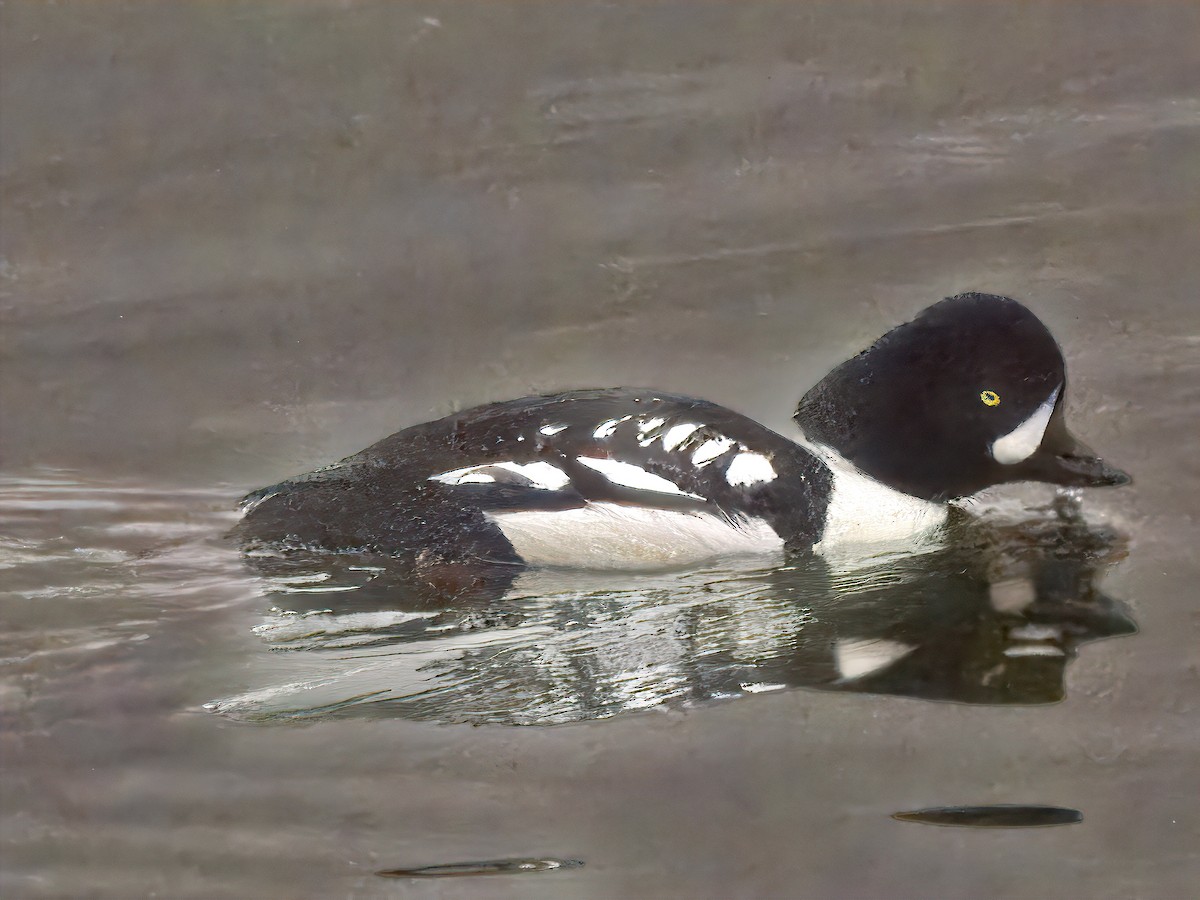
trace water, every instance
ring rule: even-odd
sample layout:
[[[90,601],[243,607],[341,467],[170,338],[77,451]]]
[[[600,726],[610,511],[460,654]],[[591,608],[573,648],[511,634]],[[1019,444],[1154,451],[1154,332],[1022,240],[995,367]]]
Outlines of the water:
[[[1198,10],[1183,5],[608,5],[290,4],[217,7],[7,4],[0,11],[0,335],[0,685],[3,797],[0,890],[7,897],[534,897],[1185,896],[1199,877],[1196,745],[1200,724],[1195,583],[1200,468],[1193,453],[1200,396],[1200,131]],[[1063,343],[1071,376],[1067,415],[1077,433],[1136,479],[1132,488],[1085,494],[1078,512],[1043,487],[1006,488],[974,507],[990,524],[963,549],[850,567],[738,564],[626,580],[542,573],[482,587],[473,606],[437,611],[382,560],[244,560],[226,538],[240,493],[351,453],[399,427],[486,400],[577,386],[639,383],[709,397],[784,430],[796,399],[834,364],[935,299],[970,288],[1025,298]],[[1082,822],[1049,829],[919,827],[892,815],[981,806],[980,821],[1016,805],[1081,812]],[[378,878],[401,869],[479,877]]]
[[[481,724],[548,725],[616,716],[626,712],[802,687],[993,704],[1047,703],[1062,699],[1064,667],[1081,643],[1133,633],[1137,629],[1125,606],[1097,590],[1094,582],[1127,549],[1116,535],[1087,527],[1075,503],[1065,500],[1049,518],[962,534],[946,549],[831,565],[822,558],[767,565],[759,558],[655,575],[535,570],[514,577],[508,565],[447,607],[410,570],[386,558],[357,554],[254,555],[247,562],[264,577],[263,592],[273,605],[255,631],[277,655],[268,668],[273,684],[207,705],[210,710],[250,722],[280,722],[363,715]]]

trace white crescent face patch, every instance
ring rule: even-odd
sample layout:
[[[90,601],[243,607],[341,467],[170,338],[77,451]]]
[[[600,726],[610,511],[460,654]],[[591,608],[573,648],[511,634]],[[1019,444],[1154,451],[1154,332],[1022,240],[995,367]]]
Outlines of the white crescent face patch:
[[[991,454],[996,461],[1005,465],[1012,465],[1023,461],[1031,456],[1040,446],[1061,390],[1061,385],[1025,420],[1008,433],[995,440],[991,446]]]

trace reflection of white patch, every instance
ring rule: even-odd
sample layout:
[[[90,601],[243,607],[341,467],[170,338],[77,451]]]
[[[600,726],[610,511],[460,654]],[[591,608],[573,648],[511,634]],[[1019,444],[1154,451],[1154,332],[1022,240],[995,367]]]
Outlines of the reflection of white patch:
[[[556,424],[554,425],[544,425],[539,430],[542,435],[548,436],[552,436],[568,428],[568,426],[563,424]]]
[[[674,426],[667,430],[663,438],[663,446],[665,450],[669,452],[674,450],[684,442],[689,436],[702,427],[700,424],[685,423]]]
[[[869,639],[847,639],[837,641],[834,647],[835,661],[840,675],[843,679],[852,680],[867,676],[885,668],[912,652],[915,648],[910,645],[883,639]]]
[[[1064,657],[1066,652],[1055,646],[1047,644],[1020,644],[1008,647],[1003,652],[1006,657],[1014,658],[1035,656],[1052,657]]]
[[[693,465],[701,466],[719,457],[734,446],[734,441],[727,438],[716,438],[707,441],[700,445],[693,454],[691,458]]]
[[[605,439],[611,436],[615,431],[618,425],[632,418],[632,415],[627,415],[622,417],[605,421],[598,426],[593,433],[593,438],[598,439]]]
[[[761,454],[749,452],[744,452],[735,456],[725,473],[725,477],[729,484],[733,486],[747,485],[762,482],[768,482],[776,479],[777,475],[769,460]]]
[[[582,508],[559,511],[528,511],[488,514],[528,564],[598,569],[648,569],[687,564],[722,555],[780,552],[784,543],[763,520],[751,519],[737,528],[717,516],[593,502]]]
[[[273,593],[289,594],[296,593],[331,593],[355,591],[359,590],[362,586],[357,584],[347,585],[332,584],[328,585],[297,585],[277,584],[272,582],[271,589]]]
[[[303,615],[287,613],[277,613],[252,629],[255,633],[269,641],[279,643],[305,638],[341,635],[354,638],[382,629],[386,629],[422,617],[424,613],[386,611],[378,612],[342,613],[334,614],[332,610],[322,610]]]
[[[588,457],[579,457],[578,462],[604,475],[613,483],[636,489],[658,492],[701,499],[698,495],[686,493],[668,479],[647,471],[635,465],[610,459],[600,459]]]
[[[917,549],[909,545],[929,535],[945,522],[949,507],[891,489],[862,472],[830,448],[820,445],[802,444],[825,463],[833,477],[832,486],[821,539],[812,549],[825,555],[836,547],[870,544],[899,545],[895,549]]]
[[[994,582],[989,585],[989,599],[993,608],[1000,612],[1017,612],[1032,603],[1036,597],[1036,589],[1032,580],[1028,578],[1016,578],[1007,580]]]
[[[1009,632],[1009,638],[1013,640],[1028,641],[1062,640],[1062,630],[1055,626],[1028,623],[1022,626],[1012,628]]]
[[[777,683],[767,683],[744,683],[740,684],[740,688],[744,691],[751,694],[775,691],[785,689],[789,685]]]
[[[992,444],[991,453],[996,462],[1006,465],[1012,465],[1023,461],[1032,455],[1040,446],[1061,389],[1057,387],[1045,402],[1038,407],[1028,418],[1007,434],[999,438]]]
[[[454,470],[434,476],[429,479],[450,485],[457,485],[469,483],[485,483],[496,479],[485,471],[490,468],[504,469],[529,479],[533,487],[548,490],[557,490],[570,482],[569,477],[558,468],[544,461],[522,464],[506,461]]]
[[[308,574],[294,574],[268,577],[264,580],[274,584],[285,585],[311,584],[326,581],[332,577],[331,573],[327,572],[317,572]]]

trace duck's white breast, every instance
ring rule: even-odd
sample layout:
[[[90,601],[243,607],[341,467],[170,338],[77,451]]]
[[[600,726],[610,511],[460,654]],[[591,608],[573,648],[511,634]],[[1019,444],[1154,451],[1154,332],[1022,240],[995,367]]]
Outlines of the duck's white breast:
[[[841,555],[855,548],[866,549],[870,554],[918,548],[936,537],[948,514],[947,505],[925,500],[890,488],[860,471],[830,448],[808,443],[802,443],[825,463],[832,475],[831,491],[819,542],[814,547],[814,552]]]

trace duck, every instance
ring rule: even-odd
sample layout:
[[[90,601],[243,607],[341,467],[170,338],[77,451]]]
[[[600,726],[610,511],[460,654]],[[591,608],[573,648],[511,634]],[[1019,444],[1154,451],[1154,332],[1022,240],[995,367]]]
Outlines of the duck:
[[[706,400],[648,388],[581,389],[490,403],[402,429],[342,461],[252,492],[244,498],[237,533],[246,548],[383,554],[418,567],[469,568],[475,565],[637,570],[684,566],[727,556],[840,552],[938,539],[959,502],[995,485],[1031,480],[1071,488],[1125,485],[1132,480],[1070,434],[1065,424],[1066,372],[1062,351],[1047,327],[1023,303],[1009,297],[969,291],[933,304],[833,370],[801,397],[794,416],[796,434],[782,435],[740,413]]]

